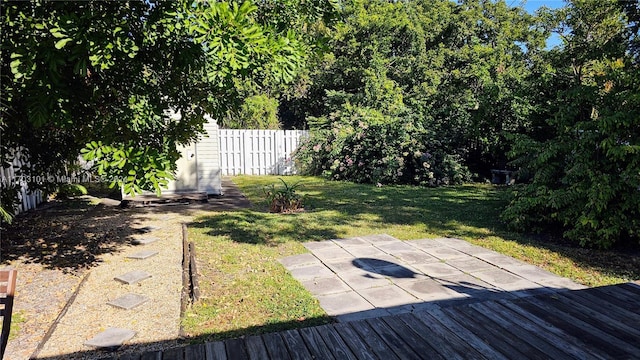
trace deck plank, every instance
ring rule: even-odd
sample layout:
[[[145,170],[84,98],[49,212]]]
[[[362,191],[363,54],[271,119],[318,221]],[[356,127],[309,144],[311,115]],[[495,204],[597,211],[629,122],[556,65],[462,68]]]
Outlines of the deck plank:
[[[563,301],[561,296],[554,296],[552,297],[539,297],[535,299],[536,304],[543,304],[548,308],[567,317],[570,316],[575,319],[586,325],[584,329],[608,338],[611,343],[632,354],[640,354],[640,347],[632,345],[640,337],[628,332],[638,332],[633,329],[631,329],[622,324],[616,324],[609,318],[591,309],[581,308],[579,304],[574,303],[569,305]]]
[[[530,312],[514,304],[510,301],[504,300],[496,302],[501,306],[507,308],[512,311],[513,319],[522,319],[522,323],[534,327],[540,328],[542,330],[532,330],[544,336],[548,336],[550,341],[554,341],[561,342],[565,351],[569,352],[574,358],[583,359],[602,359],[605,353],[595,351],[587,350],[587,346],[583,340],[572,336],[559,328]]]
[[[306,344],[309,351],[315,359],[335,359],[331,353],[328,349],[326,343],[322,339],[322,338],[315,328],[304,328],[299,330],[300,333]]]
[[[137,358],[142,359],[210,360],[261,359],[341,359],[352,360],[441,358],[445,359],[502,360],[508,358],[546,358],[561,359],[576,358],[588,360],[637,358],[640,353],[640,285],[624,284],[598,288],[540,294],[528,297],[486,301],[350,322],[340,323],[227,340],[145,353],[140,356],[121,355],[121,359]]]
[[[411,345],[407,344],[400,336],[383,321],[379,318],[371,318],[365,320],[387,345],[403,360],[416,359],[420,359],[420,356],[411,347]]]
[[[221,341],[217,341],[215,342],[209,342],[205,343],[206,360],[227,360],[226,350],[225,347],[225,343]],[[191,360],[190,358],[186,360]]]
[[[184,358],[184,348],[182,347],[178,347],[176,348],[172,348],[167,350],[163,352],[163,360],[183,360]]]
[[[335,328],[329,325],[323,325],[317,327],[318,332],[333,354],[336,359],[340,359],[357,360],[357,359],[346,344],[338,334]]]
[[[554,309],[549,306],[539,302],[536,298],[524,298],[513,301],[513,304],[522,308],[526,311],[561,329],[570,336],[581,339],[586,348],[596,347],[605,357],[610,356],[617,358],[628,357],[627,352],[619,348],[618,344],[622,342],[603,332],[581,321]]]
[[[245,343],[247,350],[248,355],[250,359],[254,360],[268,359],[269,355],[266,348],[265,349],[265,344],[262,337],[258,335],[252,335],[254,336],[249,336],[245,338]]]
[[[336,330],[343,340],[359,360],[372,360],[376,359],[373,351],[348,324],[342,323],[338,323],[332,325]]]
[[[419,315],[415,314],[406,313],[396,316],[408,326],[441,355],[446,359],[470,359],[479,360],[486,359],[474,349],[468,346],[459,338],[442,326],[435,320],[428,325],[419,319]]]
[[[601,310],[607,308],[602,301],[598,302],[596,307],[585,305],[579,301],[573,300],[563,295],[558,295],[553,299],[559,301],[564,305],[562,309],[569,309],[574,316],[582,319],[583,321],[588,322],[602,330],[606,330],[608,333],[617,334],[616,337],[630,344],[634,344],[640,337],[640,330],[639,323],[634,326],[629,326],[622,321],[618,321],[615,317],[616,312],[613,308],[611,311],[603,311]],[[638,353],[640,352],[639,348]]]
[[[631,327],[640,328],[640,314],[629,311],[599,297],[597,297],[591,292],[586,292],[566,292],[561,295],[572,301],[576,302],[593,309],[597,309],[603,313],[605,313],[614,319]],[[640,309],[640,303],[637,308]]]
[[[594,288],[589,290],[593,292],[597,296],[620,307],[629,311],[636,312],[638,311],[638,302],[639,297],[636,295],[618,287],[606,286],[604,287]]]
[[[549,357],[553,359],[558,359],[573,358],[570,354],[561,350],[561,347],[558,347],[558,341],[550,341],[538,335],[538,333],[520,322],[518,322],[513,313],[494,302],[486,302],[482,303],[476,303],[469,306],[479,313],[486,314],[493,321],[502,328],[538,350],[543,354],[543,357]]]
[[[291,359],[288,349],[280,333],[269,333],[262,336],[263,341],[270,358],[273,359],[284,360]]]
[[[352,325],[351,326],[360,336],[372,350],[376,354],[378,358],[387,360],[388,359],[399,359],[397,355],[392,351],[380,337],[366,322],[362,321],[355,321],[348,324]]]
[[[427,323],[427,319],[431,317],[447,328],[474,348],[485,357],[492,360],[508,360],[505,356],[497,350],[485,342],[468,329],[451,318],[440,309],[433,309],[423,314],[417,313],[416,315],[420,317],[423,322]]]
[[[310,359],[311,355],[305,344],[304,340],[300,334],[297,330],[283,331],[281,335],[289,350],[292,359],[296,360],[301,359]]]
[[[249,360],[247,352],[245,348],[243,339],[239,338],[240,339],[232,339],[225,341],[226,353],[228,360]]]
[[[141,355],[140,358],[142,360],[162,360],[163,352],[161,351],[154,351],[150,352],[147,352]]]
[[[204,359],[206,358],[206,354],[205,345],[203,344],[194,344],[189,346],[184,349],[184,359]]]
[[[400,338],[410,346],[414,351],[414,352],[420,356],[425,356],[431,359],[446,359],[437,350],[416,331],[399,318],[395,316],[388,316],[386,317],[380,318],[392,329],[398,334]]]
[[[487,320],[483,321],[464,311],[468,305],[458,307],[441,309],[442,311],[452,319],[462,325],[473,333],[484,342],[492,347],[505,356],[511,358],[526,358],[529,354],[521,352],[520,344],[514,346],[518,341],[510,334],[499,331],[495,326],[487,322]]]

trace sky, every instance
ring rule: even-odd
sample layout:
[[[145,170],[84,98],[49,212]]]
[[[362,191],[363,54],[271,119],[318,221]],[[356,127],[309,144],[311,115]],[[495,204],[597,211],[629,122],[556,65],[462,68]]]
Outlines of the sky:
[[[565,2],[562,0],[505,0],[509,5],[515,6],[522,5],[528,13],[534,13],[539,7],[545,6],[551,9],[559,8],[564,6]],[[547,48],[551,48],[561,43],[560,37],[556,34],[553,34],[547,41]]]
[[[525,10],[531,13],[535,12],[539,8],[543,6],[553,9],[561,7],[564,5],[564,1],[560,0],[506,0],[507,3],[515,6],[519,5],[523,3]]]

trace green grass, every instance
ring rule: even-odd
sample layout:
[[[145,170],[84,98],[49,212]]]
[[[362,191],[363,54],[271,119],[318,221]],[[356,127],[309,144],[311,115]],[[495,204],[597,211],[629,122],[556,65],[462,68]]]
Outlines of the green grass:
[[[285,177],[285,181],[290,184],[300,181],[305,185],[298,191],[304,196],[305,212],[284,215],[268,213],[263,187],[280,182],[277,177],[240,176],[233,179],[254,204],[254,209],[230,212],[208,213],[189,225],[189,238],[197,243],[201,289],[206,298],[189,310],[183,323],[185,331],[191,335],[217,339],[329,322],[314,298],[277,263],[279,258],[305,252],[303,242],[385,233],[404,240],[439,237],[456,237],[525,261],[589,286],[620,283],[640,278],[640,255],[620,252],[580,249],[553,238],[545,241],[507,231],[498,218],[506,202],[502,188],[482,184],[437,188],[419,188],[407,186],[376,186],[327,181],[313,177]]]

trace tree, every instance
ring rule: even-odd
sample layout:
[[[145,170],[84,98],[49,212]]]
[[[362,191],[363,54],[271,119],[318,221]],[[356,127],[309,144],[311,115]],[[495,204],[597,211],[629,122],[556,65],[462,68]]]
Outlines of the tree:
[[[15,154],[11,149],[19,149],[30,166],[19,170],[31,189],[50,189],[58,184],[35,179],[58,178],[66,173],[65,164],[74,161],[80,153],[93,164],[97,174],[131,195],[148,189],[159,191],[171,179],[179,154],[175,147],[198,139],[206,114],[220,118],[233,106],[240,103],[235,81],[244,79],[258,85],[284,83],[291,80],[305,59],[305,49],[300,36],[291,30],[279,31],[257,22],[257,7],[248,2],[137,1],[117,2],[92,1],[82,2],[60,2],[48,1],[14,2],[2,0],[2,10],[2,107],[0,124],[2,128],[2,161],[5,167]],[[180,116],[172,116],[168,110],[176,112]]]
[[[489,176],[491,168],[504,167],[509,144],[505,134],[525,125],[530,111],[530,94],[523,91],[531,66],[528,55],[542,45],[544,33],[534,27],[534,19],[519,8],[511,8],[502,1],[423,1],[416,0],[399,2],[379,1],[357,1],[345,10],[345,21],[339,25],[328,43],[331,53],[327,53],[309,73],[298,79],[296,97],[286,103],[291,107],[285,115],[298,117],[298,127],[331,127],[328,123],[342,118],[338,114],[350,113],[350,106],[361,107],[364,114],[373,109],[391,118],[410,113],[411,122],[420,122],[416,126],[429,132],[437,142],[428,146],[430,152],[438,151],[469,167],[482,178]],[[399,119],[399,125],[408,119]]]
[[[633,51],[638,29],[625,14],[624,9],[618,1],[576,1],[546,18],[558,20],[556,30],[564,37],[563,47],[548,52],[546,68],[537,75],[545,92],[545,96],[540,97],[537,126],[528,129],[517,140],[513,154],[516,163],[531,176],[531,182],[518,188],[512,202],[502,216],[514,227],[521,230],[539,229],[547,231],[556,227],[569,239],[584,245],[607,248],[618,242],[637,242],[640,237],[640,124],[640,91],[638,85],[640,81],[637,52]]]

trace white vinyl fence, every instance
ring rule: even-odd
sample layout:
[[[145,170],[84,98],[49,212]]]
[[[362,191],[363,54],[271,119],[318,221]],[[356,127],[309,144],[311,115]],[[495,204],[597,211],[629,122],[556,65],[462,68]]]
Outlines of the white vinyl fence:
[[[241,130],[219,129],[220,165],[222,175],[291,175],[297,173],[291,156],[299,144],[302,138],[308,135],[308,131],[304,130]]]
[[[24,165],[20,159],[19,152],[17,154],[12,162],[10,167],[5,168],[0,165],[0,184],[3,188],[17,185],[19,188],[18,196],[20,203],[16,211],[16,215],[23,212],[36,208],[38,204],[42,203],[44,199],[41,191],[30,192],[27,186],[28,179],[21,177],[16,174],[18,169],[19,169]],[[9,204],[2,204],[5,210],[9,211]],[[35,181],[44,180],[46,179],[34,179]]]

